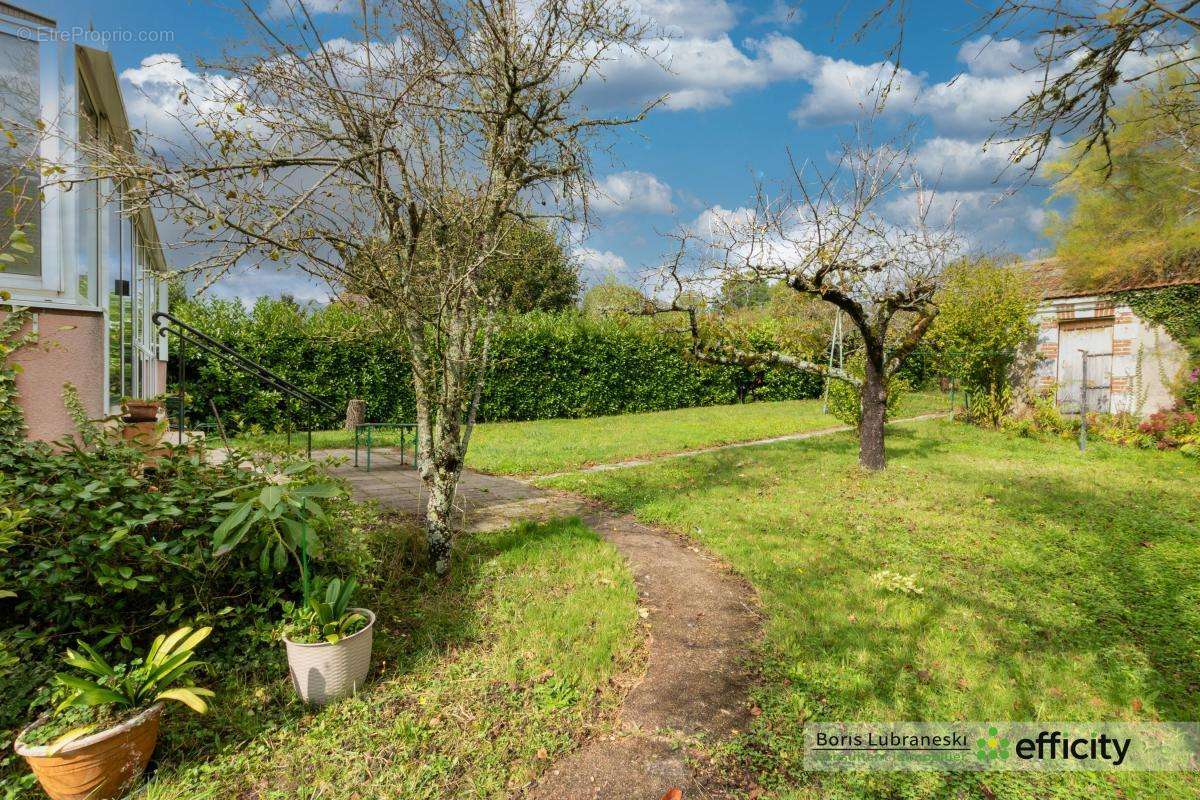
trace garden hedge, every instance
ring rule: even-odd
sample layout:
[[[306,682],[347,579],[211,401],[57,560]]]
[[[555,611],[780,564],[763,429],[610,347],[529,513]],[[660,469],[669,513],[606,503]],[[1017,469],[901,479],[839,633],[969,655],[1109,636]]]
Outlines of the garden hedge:
[[[819,397],[824,385],[819,377],[773,368],[756,373],[742,368],[699,364],[687,357],[682,339],[648,319],[621,317],[596,319],[571,311],[510,316],[503,320],[492,347],[493,365],[479,411],[482,420],[524,420],[563,417],[582,417],[732,403],[742,399],[777,400]],[[213,300],[184,302],[172,310],[177,316],[331,404],[335,411],[312,414],[317,427],[337,427],[347,401],[356,396],[366,401],[368,419],[375,421],[411,420],[415,412],[408,360],[401,347],[383,340],[359,325],[352,311],[337,307],[305,308],[288,301],[262,299],[249,311],[237,302]],[[283,430],[292,414],[281,396],[250,377],[192,349],[188,356],[189,424],[211,421],[211,400],[231,431],[258,424],[267,430]],[[173,362],[169,375],[173,384],[178,370]]]

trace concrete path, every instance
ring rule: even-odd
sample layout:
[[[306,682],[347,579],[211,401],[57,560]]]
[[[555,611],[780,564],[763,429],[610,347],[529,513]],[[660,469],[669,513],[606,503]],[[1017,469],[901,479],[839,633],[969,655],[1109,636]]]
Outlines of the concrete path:
[[[671,786],[680,786],[688,800],[731,796],[718,777],[696,772],[687,760],[687,741],[698,736],[711,744],[744,729],[751,719],[747,696],[752,675],[745,661],[760,632],[761,622],[752,590],[723,566],[678,536],[640,524],[629,515],[618,515],[600,505],[575,496],[543,490],[517,480],[467,472],[462,478],[457,503],[467,531],[498,530],[521,520],[577,516],[615,546],[625,558],[634,577],[647,632],[645,673],[622,702],[613,735],[589,741],[551,767],[527,793],[533,800],[658,800]],[[350,482],[357,497],[374,499],[386,507],[410,514],[419,509],[422,498],[415,471],[387,456],[377,459],[371,474],[347,464],[337,470]]]
[[[537,475],[536,478],[550,478],[582,472],[597,472],[638,467],[668,459],[687,458],[709,453],[733,449],[760,446],[792,441],[802,440],[851,431],[851,426],[840,425],[832,427],[761,439],[717,445],[677,452],[624,460],[617,462],[593,465],[572,470]],[[917,421],[949,417],[950,412],[938,412],[894,420],[888,425]]]

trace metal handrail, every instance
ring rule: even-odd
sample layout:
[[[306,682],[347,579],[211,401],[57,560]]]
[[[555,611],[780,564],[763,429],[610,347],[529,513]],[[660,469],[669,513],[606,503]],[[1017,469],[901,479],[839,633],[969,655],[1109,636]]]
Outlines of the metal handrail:
[[[189,343],[222,361],[246,372],[273,388],[294,399],[318,406],[327,411],[336,411],[334,406],[309,392],[291,383],[274,372],[208,335],[166,312],[156,312],[151,316],[162,337],[174,333],[179,341],[179,442],[182,446],[186,415],[186,350]],[[307,453],[311,458],[312,442],[311,414],[307,414]],[[289,445],[291,433],[289,429],[288,435]]]

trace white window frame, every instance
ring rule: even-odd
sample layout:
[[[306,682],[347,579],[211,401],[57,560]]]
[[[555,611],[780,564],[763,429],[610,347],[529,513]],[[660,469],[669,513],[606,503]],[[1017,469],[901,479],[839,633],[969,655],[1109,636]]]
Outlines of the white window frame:
[[[73,276],[67,275],[65,253],[65,246],[74,228],[73,210],[75,201],[62,187],[42,185],[40,237],[41,276],[27,276],[0,272],[0,284],[11,290],[16,301],[33,305],[48,303],[58,307],[64,304],[80,307],[71,287]],[[53,29],[30,22],[0,17],[0,32],[19,38],[36,41],[38,46],[40,107],[41,118],[53,125],[63,116],[63,96],[74,92],[65,91],[59,67],[61,45],[47,34]],[[63,155],[73,155],[73,147],[65,147],[59,136],[49,135],[43,137],[39,145],[39,157],[55,163],[64,163]]]

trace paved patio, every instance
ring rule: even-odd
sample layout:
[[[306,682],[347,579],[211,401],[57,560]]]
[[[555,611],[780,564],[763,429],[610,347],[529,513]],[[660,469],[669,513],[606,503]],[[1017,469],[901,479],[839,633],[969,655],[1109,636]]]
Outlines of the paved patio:
[[[548,518],[579,513],[579,500],[547,492],[521,481],[464,470],[456,494],[454,506],[463,526],[478,530],[505,527],[520,518]],[[427,500],[420,480],[409,459],[402,463],[397,453],[390,449],[380,448],[373,451],[371,472],[365,470],[365,461],[360,457],[360,467],[354,467],[353,449],[314,451],[314,457],[345,457],[347,461],[332,471],[349,482],[356,496],[375,500],[383,507],[407,514],[421,515]]]

